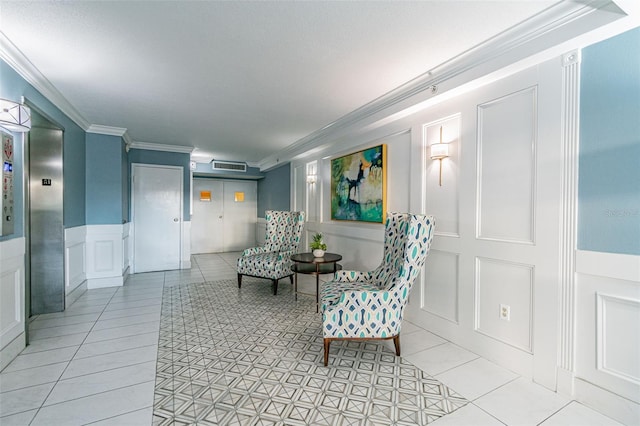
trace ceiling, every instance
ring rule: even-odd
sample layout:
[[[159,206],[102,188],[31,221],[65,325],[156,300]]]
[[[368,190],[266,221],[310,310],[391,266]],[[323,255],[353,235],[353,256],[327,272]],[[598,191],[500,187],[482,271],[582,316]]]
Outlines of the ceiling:
[[[276,1],[170,1],[164,2],[42,1],[0,1],[0,30],[89,124],[126,129],[132,141],[196,147],[196,152],[210,159],[244,161],[255,164],[424,73],[438,65],[541,12],[558,1]]]

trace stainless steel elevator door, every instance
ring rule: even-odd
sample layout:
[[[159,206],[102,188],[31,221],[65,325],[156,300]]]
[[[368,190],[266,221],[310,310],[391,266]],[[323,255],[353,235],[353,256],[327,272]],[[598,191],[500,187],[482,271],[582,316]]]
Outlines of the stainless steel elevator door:
[[[63,139],[63,130],[32,127],[29,136],[29,214],[31,315],[63,311],[65,307],[64,267],[63,192],[63,159],[62,155]]]

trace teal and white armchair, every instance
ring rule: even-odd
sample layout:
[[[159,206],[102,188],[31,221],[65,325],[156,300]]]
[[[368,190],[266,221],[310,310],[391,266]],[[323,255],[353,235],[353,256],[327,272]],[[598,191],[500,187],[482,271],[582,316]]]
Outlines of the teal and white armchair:
[[[293,273],[291,269],[292,262],[290,259],[291,255],[297,252],[304,224],[304,212],[277,211],[267,210],[265,215],[266,223],[266,237],[264,246],[245,249],[238,260],[237,265],[238,288],[241,288],[243,275],[271,279],[275,296],[277,293],[278,280],[288,276],[292,280]]]
[[[435,219],[431,216],[402,213],[388,213],[385,228],[385,242],[383,260],[379,267],[370,272],[350,271],[338,271],[332,281],[325,283],[321,292],[321,307],[323,315],[324,365],[327,366],[330,345],[333,340],[350,340],[393,339],[396,351],[396,355],[400,356],[400,343],[399,339],[404,307],[406,306],[412,285],[423,266],[432,242],[435,225]]]

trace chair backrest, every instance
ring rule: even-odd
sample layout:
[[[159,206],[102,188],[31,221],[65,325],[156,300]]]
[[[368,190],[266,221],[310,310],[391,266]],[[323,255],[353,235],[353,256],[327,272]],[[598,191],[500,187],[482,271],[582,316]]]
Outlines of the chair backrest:
[[[266,226],[265,248],[269,251],[282,251],[295,250],[300,242],[302,231],[304,224],[304,212],[280,211],[268,210],[265,212]]]
[[[426,215],[409,215],[410,217],[408,229],[403,239],[404,240],[403,261],[397,276],[393,277],[390,281],[386,289],[393,292],[392,296],[398,300],[401,310],[407,301],[412,286],[415,279],[422,269],[429,251],[433,238],[435,227],[435,217]]]
[[[371,273],[373,283],[381,287],[386,287],[392,278],[398,275],[404,260],[404,255],[406,236],[410,222],[410,214],[406,213],[391,213],[387,213],[387,218],[385,223],[384,248],[383,258],[381,264],[374,270]]]

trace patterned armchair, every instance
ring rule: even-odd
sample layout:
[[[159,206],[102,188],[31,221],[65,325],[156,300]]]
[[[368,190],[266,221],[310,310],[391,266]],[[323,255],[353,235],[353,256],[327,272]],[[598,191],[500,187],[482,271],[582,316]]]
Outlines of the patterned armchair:
[[[426,258],[432,241],[435,224],[434,216],[416,215],[401,213],[389,213],[385,226],[385,239],[383,261],[379,267],[370,272],[350,271],[338,271],[333,280],[324,284],[321,293],[321,307],[323,315],[324,365],[327,367],[330,343],[334,340],[344,340],[393,339],[397,356],[400,356],[400,331],[403,314],[413,282],[421,270]]]
[[[289,276],[292,281],[293,273],[290,268],[292,264],[290,256],[296,252],[301,236],[304,223],[304,212],[276,211],[266,210],[266,237],[264,246],[245,249],[237,262],[238,288],[241,288],[242,275],[271,279],[273,284],[274,295],[277,294],[278,279]]]

